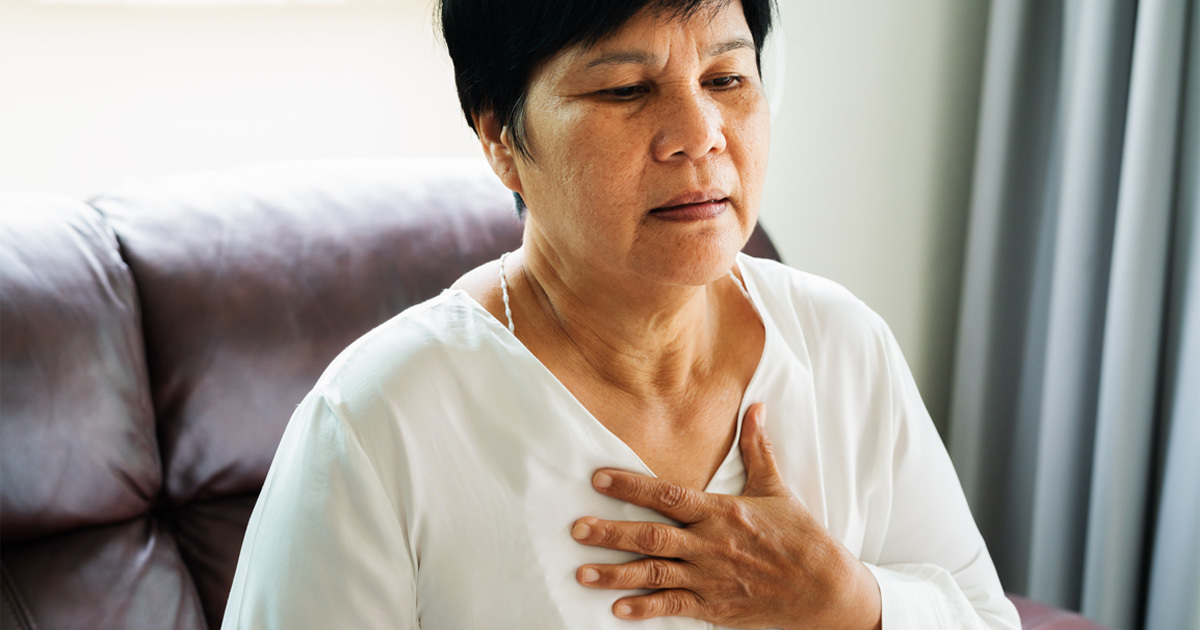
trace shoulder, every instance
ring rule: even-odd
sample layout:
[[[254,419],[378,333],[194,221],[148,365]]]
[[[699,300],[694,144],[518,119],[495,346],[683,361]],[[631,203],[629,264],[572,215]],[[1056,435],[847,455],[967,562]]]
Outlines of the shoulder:
[[[452,382],[445,378],[472,364],[462,359],[490,341],[492,334],[487,321],[489,317],[462,291],[448,290],[435,297],[407,309],[358,338],[333,360],[318,380],[314,389],[346,419],[376,415],[380,404],[394,408],[391,402],[398,400],[420,401],[434,384]]]
[[[496,259],[483,264],[469,271],[455,281],[450,288],[454,290],[461,290],[473,299],[494,317],[500,320],[504,317],[504,313],[502,293],[499,283],[500,260]]]

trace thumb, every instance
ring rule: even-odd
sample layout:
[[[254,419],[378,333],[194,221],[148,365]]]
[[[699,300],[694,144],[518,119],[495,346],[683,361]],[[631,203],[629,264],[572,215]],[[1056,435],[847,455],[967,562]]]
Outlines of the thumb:
[[[742,496],[772,496],[789,493],[779,472],[774,456],[772,445],[766,433],[765,424],[765,405],[760,402],[750,406],[743,420],[740,445],[747,476],[746,485]]]

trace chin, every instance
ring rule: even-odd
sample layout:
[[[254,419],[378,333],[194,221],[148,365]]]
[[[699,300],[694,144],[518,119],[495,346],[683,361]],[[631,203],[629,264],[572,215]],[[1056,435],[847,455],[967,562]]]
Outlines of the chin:
[[[703,286],[718,280],[729,273],[745,240],[740,234],[723,233],[694,235],[671,244],[661,243],[640,255],[636,262],[640,268],[665,284],[680,286]]]

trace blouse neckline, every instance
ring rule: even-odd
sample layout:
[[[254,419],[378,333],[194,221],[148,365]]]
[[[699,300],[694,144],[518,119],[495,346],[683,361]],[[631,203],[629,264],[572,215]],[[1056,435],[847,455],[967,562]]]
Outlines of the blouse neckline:
[[[551,388],[573,407],[584,421],[584,427],[596,440],[609,444],[614,451],[627,455],[641,469],[634,472],[657,478],[656,474],[632,448],[596,418],[594,414],[567,388],[565,384],[504,325],[471,296],[461,289],[447,289],[444,293],[461,302],[464,309],[469,311],[490,331],[494,338],[512,352],[513,356],[530,363],[530,369],[552,384]],[[714,487],[742,470],[731,470],[735,462],[740,463],[740,440],[744,416],[758,389],[768,362],[768,355],[777,335],[762,303],[758,288],[743,264],[745,254],[739,253],[737,263],[745,293],[764,327],[764,341],[758,364],[742,395],[733,442],[717,469],[705,485],[704,492],[715,492]]]

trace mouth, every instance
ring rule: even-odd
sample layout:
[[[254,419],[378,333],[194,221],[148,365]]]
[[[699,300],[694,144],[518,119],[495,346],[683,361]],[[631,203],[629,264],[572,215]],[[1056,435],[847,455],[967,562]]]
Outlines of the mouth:
[[[671,199],[664,205],[651,210],[650,215],[659,219],[675,221],[698,221],[716,218],[729,209],[730,203],[728,198],[722,191],[697,191],[683,194]]]

